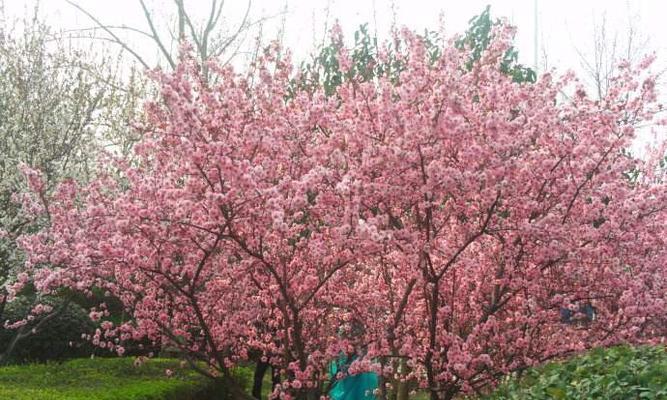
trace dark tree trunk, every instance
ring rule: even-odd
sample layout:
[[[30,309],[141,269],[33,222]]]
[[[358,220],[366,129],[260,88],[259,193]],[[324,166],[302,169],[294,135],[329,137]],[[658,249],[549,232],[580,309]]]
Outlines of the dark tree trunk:
[[[256,364],[253,383],[252,394],[255,399],[261,400],[262,389],[263,385],[263,380],[267,370],[271,367],[272,381],[272,390],[275,389],[276,385],[280,384],[280,375],[279,370],[267,362],[259,360]]]
[[[256,363],[254,374],[254,377],[252,393],[253,397],[259,400],[261,400],[261,396],[263,380],[266,371],[269,367],[269,363],[262,362],[261,360]]]

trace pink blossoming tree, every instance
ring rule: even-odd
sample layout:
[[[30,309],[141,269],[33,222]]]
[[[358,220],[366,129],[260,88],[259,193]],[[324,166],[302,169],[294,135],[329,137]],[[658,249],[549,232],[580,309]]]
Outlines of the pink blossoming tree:
[[[500,69],[513,29],[500,25],[489,48],[471,65],[469,52],[448,41],[433,62],[419,36],[404,30],[400,36],[409,46],[400,56],[404,66],[398,77],[379,76],[366,82],[347,80],[328,98],[322,89],[290,92],[291,63],[274,49],[268,50],[248,76],[211,64],[209,71],[216,79],[204,80],[197,62],[184,58],[173,74],[154,74],[161,86],[161,101],[148,105],[142,139],[132,160],[101,160],[101,178],[84,187],[65,181],[53,196],[28,205],[50,214],[50,228],[21,240],[30,257],[26,268],[41,265],[33,280],[44,293],[63,286],[85,292],[99,287],[121,300],[134,319],[118,327],[107,321],[91,340],[123,354],[123,339],[147,337],[177,349],[202,373],[227,384],[239,398],[249,397],[237,389],[230,368],[257,352],[282,369],[284,381],[274,394],[285,399],[311,399],[325,393],[327,364],[342,352],[358,354],[349,372],[377,371],[389,382],[409,381],[420,385],[434,399],[450,399],[458,393],[484,390],[504,374],[596,345],[663,341],[666,327],[667,193],[656,157],[632,158],[624,151],[635,138],[635,125],[653,123],[658,111],[653,78],[646,72],[650,59],[635,67],[624,65],[605,99],[592,101],[570,74],[558,79],[546,73],[534,84],[516,83]],[[349,55],[338,53],[341,69],[349,68]],[[103,307],[90,313],[96,319],[105,319]],[[382,385],[380,396],[393,394]]]

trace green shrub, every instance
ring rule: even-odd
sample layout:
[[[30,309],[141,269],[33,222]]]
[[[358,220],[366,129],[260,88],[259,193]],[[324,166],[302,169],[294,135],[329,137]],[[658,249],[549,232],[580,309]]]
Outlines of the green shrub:
[[[114,358],[77,359],[59,363],[19,365],[0,368],[0,399],[27,400],[208,400],[229,398],[222,387],[211,384],[210,380],[181,365],[180,361],[171,359],[151,359],[139,367],[133,365],[134,357]],[[252,376],[252,371],[246,368],[239,368],[236,372],[238,378]],[[167,377],[165,373],[167,369],[173,371],[172,377]]]
[[[596,349],[586,354],[561,362],[550,363],[544,366],[528,370],[519,378],[509,379],[485,399],[515,399],[530,400],[553,399],[601,399],[610,400],[643,399],[647,400],[667,399],[667,352],[664,346],[643,346],[637,347],[620,346],[607,349]]]
[[[117,298],[110,296],[105,296],[105,292],[103,289],[93,288],[91,296],[70,290],[63,291],[71,299],[86,310],[93,308],[99,309],[100,304],[104,303],[109,316],[102,318],[115,324],[114,325],[119,326],[131,319],[131,316],[125,312],[121,301]],[[124,356],[149,356],[149,354],[159,355],[166,358],[176,357],[177,354],[159,354],[163,351],[160,343],[155,343],[146,337],[138,340],[132,339],[125,340],[122,344],[125,350]],[[98,348],[93,349],[95,356],[108,357],[116,357],[116,352]]]
[[[89,333],[95,329],[85,309],[74,303],[70,303],[66,309],[59,315],[46,323],[34,334],[20,341],[14,350],[9,361],[14,363],[31,362],[42,362],[52,360],[63,360],[69,358],[89,356],[93,350],[92,345],[81,338],[81,333]],[[33,302],[27,298],[20,298],[6,306],[5,316],[8,320],[13,321],[24,318],[32,308]],[[7,330],[0,328],[0,352],[4,351],[14,334],[16,330]],[[63,300],[59,298],[49,298],[41,303],[51,305],[55,311],[62,305]]]

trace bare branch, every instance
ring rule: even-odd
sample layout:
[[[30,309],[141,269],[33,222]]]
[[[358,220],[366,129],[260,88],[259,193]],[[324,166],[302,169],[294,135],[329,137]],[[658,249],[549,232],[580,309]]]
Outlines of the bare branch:
[[[144,0],[139,0],[144,13],[145,18],[147,22],[152,33],[153,39],[168,62],[173,69],[176,65],[170,54],[167,50],[159,36],[155,28],[150,12],[145,4]]]
[[[105,28],[109,29],[124,30],[139,34],[147,37],[153,40],[153,36],[149,33],[140,29],[124,25],[105,25],[104,27],[98,26],[86,28],[80,28],[64,30],[59,33],[66,34],[74,32],[79,32],[81,33],[89,31],[93,31],[104,30]]]
[[[146,69],[150,69],[149,64],[135,51],[125,42],[118,37],[112,30],[104,24],[101,23],[96,17],[73,1],[71,0],[64,0],[69,4],[77,9],[88,17],[103,30],[109,34],[113,39],[112,41],[119,45],[135,57]]]
[[[235,33],[230,36],[225,42],[215,53],[211,54],[212,57],[216,57],[225,52],[225,51],[237,38],[243,30],[247,28],[247,23],[252,2],[253,1],[249,0],[244,16],[240,24]]]

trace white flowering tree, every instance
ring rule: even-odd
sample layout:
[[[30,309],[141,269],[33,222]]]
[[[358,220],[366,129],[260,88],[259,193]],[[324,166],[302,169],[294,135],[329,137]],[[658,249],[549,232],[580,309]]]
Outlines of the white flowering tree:
[[[0,328],[14,328],[16,333],[10,343],[0,347],[0,364],[7,360],[9,354],[19,341],[37,330],[64,308],[55,309],[35,303],[30,314],[20,322],[8,320],[6,306],[16,294],[12,289],[18,281],[29,279],[23,268],[23,257],[15,240],[22,234],[39,229],[43,221],[36,220],[31,210],[22,209],[20,203],[27,186],[22,167],[37,168],[45,174],[44,195],[59,181],[69,178],[86,181],[91,175],[93,155],[111,138],[117,138],[123,135],[131,114],[137,109],[137,93],[134,85],[121,85],[110,62],[94,61],[34,17],[0,27]]]

